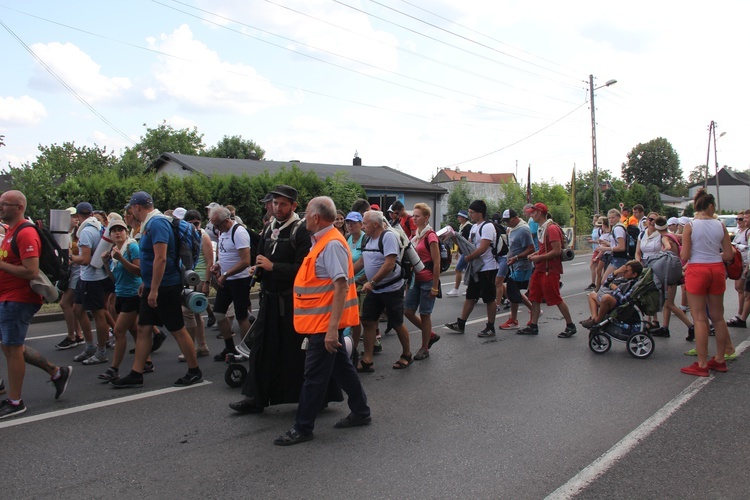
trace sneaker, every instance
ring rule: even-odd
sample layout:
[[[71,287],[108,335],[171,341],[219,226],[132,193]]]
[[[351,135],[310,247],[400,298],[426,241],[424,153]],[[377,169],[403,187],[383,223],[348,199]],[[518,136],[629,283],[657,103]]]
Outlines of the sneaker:
[[[20,401],[18,405],[13,405],[9,400],[5,399],[0,405],[0,419],[11,417],[22,414],[27,410],[22,400]]]
[[[433,344],[434,344],[440,340],[440,336],[439,335],[432,332],[431,336],[428,342],[428,348],[431,348]]]
[[[650,332],[651,336],[654,337],[660,337],[669,338],[670,336],[670,332],[668,328],[662,326],[658,328],[651,331]]]
[[[103,373],[98,375],[98,379],[108,382],[111,381],[119,379],[119,372],[117,368],[110,367]]]
[[[592,283],[584,289],[587,291],[590,291],[595,290],[596,286],[594,283]]]
[[[589,318],[582,321],[580,321],[580,325],[589,330],[597,323],[593,318]]]
[[[689,306],[679,306],[679,307],[683,312],[688,313],[690,309]]]
[[[159,331],[159,333],[158,333],[153,336],[153,341],[151,351],[152,353],[157,351],[162,345],[166,339],[166,334],[162,333],[164,332]]]
[[[519,335],[538,335],[539,331],[537,325],[533,324],[528,324],[527,326],[523,328],[518,330],[516,333]]]
[[[124,377],[109,381],[109,385],[115,388],[139,388],[143,386],[143,376],[134,375],[132,371],[131,373]]]
[[[495,337],[495,332],[494,327],[493,327],[488,324],[484,329],[477,334],[478,337],[481,338]]]
[[[97,351],[95,350],[97,349],[89,350],[87,349],[82,352],[74,357],[73,360],[75,362],[81,362],[95,355]]]
[[[60,367],[60,376],[56,379],[51,380],[51,381],[55,387],[55,399],[59,399],[65,392],[67,388],[69,380],[73,370],[72,365],[67,367]]]
[[[193,385],[202,381],[202,372],[199,371],[196,375],[189,372],[185,375],[176,381],[173,385],[177,387],[185,387]]]
[[[115,340],[114,338],[110,338],[106,343],[106,347],[109,349],[113,349],[115,346]]]
[[[444,326],[449,329],[457,333],[464,334],[464,327],[461,326],[457,320],[456,322],[452,323],[446,323]]]
[[[218,362],[222,362],[226,361],[227,355],[235,355],[239,353],[235,350],[230,350],[225,348],[224,350],[223,350],[218,354],[214,356],[214,361]]]
[[[210,351],[208,347],[204,346],[205,347],[199,347],[196,349],[196,353],[197,357],[206,357],[210,355]]]
[[[737,352],[735,352],[731,354],[725,354],[724,356],[724,360],[727,361],[733,361],[737,359],[738,357],[738,356]],[[1,392],[0,392],[1,395],[3,393]]]
[[[96,353],[95,354],[82,361],[82,365],[93,365],[100,364],[108,362],[108,357],[106,354]]]
[[[215,325],[216,323],[216,319],[214,315],[213,314],[209,314],[208,317],[206,325],[207,327],[211,327]]]
[[[712,358],[708,360],[706,369],[712,370],[723,373],[728,371],[726,361],[719,363]]]
[[[698,355],[696,347],[685,352],[684,351],[684,355],[689,356],[696,356]]]
[[[701,368],[697,361],[690,366],[681,368],[681,372],[686,374],[691,375],[702,377],[709,377],[709,371],[708,367]]]
[[[517,320],[509,319],[506,322],[499,326],[499,329],[504,330],[518,329],[519,327],[519,323]]]
[[[414,357],[414,360],[423,360],[429,357],[430,356],[429,351],[428,349],[420,348],[417,352]]]
[[[0,395],[5,394],[6,392],[6,388],[3,380],[1,378],[0,381]]]
[[[688,334],[685,340],[690,342],[694,341],[695,337],[695,329],[694,325],[691,325],[688,329]]]
[[[85,343],[85,338],[80,336],[75,337],[75,341],[77,344],[78,345],[84,345]]]
[[[746,328],[747,328],[747,323],[738,317],[736,316],[726,322],[727,326],[731,327]]]
[[[460,290],[455,288],[454,288],[447,292],[446,296],[451,297],[458,297],[460,293]]]
[[[336,422],[333,427],[339,429],[345,428],[349,428],[359,426],[363,426],[370,425],[372,421],[371,416],[363,416],[352,413]]]
[[[558,338],[569,338],[576,334],[577,330],[574,324],[570,323],[571,324],[567,324],[565,330],[559,334],[558,333]]]
[[[77,346],[78,344],[77,340],[75,338],[71,339],[71,338],[66,336],[61,342],[55,345],[55,348],[61,350],[66,350]]]
[[[293,428],[288,430],[285,434],[281,435],[274,439],[273,444],[280,446],[288,446],[293,445],[312,440],[314,436],[312,433],[305,435],[301,434]]]
[[[499,314],[503,312],[503,307],[501,303],[498,303],[496,306],[496,313]]]
[[[709,336],[715,336],[715,328],[712,324],[710,327],[709,334]]]
[[[146,373],[150,373],[154,372],[155,368],[155,367],[154,363],[149,361],[144,364],[144,374]]]
[[[376,353],[381,353],[383,349],[381,340],[379,339],[381,338],[376,338],[375,343],[373,348],[373,352]]]

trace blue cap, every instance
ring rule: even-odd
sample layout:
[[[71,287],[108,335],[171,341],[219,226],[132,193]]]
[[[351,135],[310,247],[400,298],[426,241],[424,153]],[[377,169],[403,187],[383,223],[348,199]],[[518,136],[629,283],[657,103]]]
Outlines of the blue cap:
[[[353,211],[346,215],[345,221],[363,222],[363,218],[361,214],[359,212]]]
[[[144,191],[140,191],[133,194],[129,202],[125,207],[126,209],[132,206],[137,205],[145,206],[153,204],[153,199],[149,194]]]
[[[463,217],[467,219],[469,219],[469,216],[467,211],[465,210],[460,210],[457,214],[457,216],[459,216]]]
[[[93,212],[93,208],[91,204],[87,202],[82,202],[75,206],[76,212],[78,214],[92,214]]]

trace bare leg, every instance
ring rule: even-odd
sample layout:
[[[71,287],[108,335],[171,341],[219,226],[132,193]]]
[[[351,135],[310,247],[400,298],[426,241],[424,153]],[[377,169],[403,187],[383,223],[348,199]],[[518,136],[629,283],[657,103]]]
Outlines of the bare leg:
[[[137,311],[125,312],[119,314],[114,329],[115,344],[111,368],[117,369],[122,362],[127,348],[127,342],[126,333],[128,329],[135,330],[138,313]]]
[[[23,381],[25,376],[24,345],[16,345],[8,346],[3,344],[2,349],[5,355],[7,363],[8,383],[8,399],[15,400],[21,400]]]
[[[564,301],[557,305],[557,306],[559,310],[562,314],[566,323],[566,325],[572,323],[572,319],[567,305]]]
[[[695,343],[698,356],[698,363],[700,367],[705,368],[707,363],[709,328],[709,322],[706,311],[707,296],[703,295],[697,295],[686,293],[687,298],[693,319],[695,328]],[[726,325],[722,317],[715,317],[714,320],[720,319],[726,328]]]
[[[377,322],[377,320],[373,322],[371,321],[364,321],[362,322],[364,338],[364,352],[362,357],[362,361],[368,363],[372,363],[373,351],[374,348]]]

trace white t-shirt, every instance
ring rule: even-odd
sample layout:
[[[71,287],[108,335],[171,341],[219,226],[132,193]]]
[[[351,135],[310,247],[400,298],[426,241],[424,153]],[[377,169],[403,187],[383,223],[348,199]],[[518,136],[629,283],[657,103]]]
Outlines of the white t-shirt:
[[[490,245],[480,258],[484,264],[481,271],[490,271],[498,268],[498,264],[496,259],[492,254],[492,245],[494,244],[496,237],[496,232],[494,226],[491,222],[487,221],[485,222],[481,222],[473,225],[470,234],[469,241],[473,243],[478,248],[480,244],[480,240],[489,240]]]
[[[251,247],[249,232],[243,227],[235,222],[228,231],[220,234],[218,240],[218,257],[222,272],[223,273],[234,267],[241,261],[239,253],[239,249],[249,248]],[[250,277],[249,267],[236,274],[228,277],[227,280],[232,280]],[[234,242],[231,238],[234,231]]]

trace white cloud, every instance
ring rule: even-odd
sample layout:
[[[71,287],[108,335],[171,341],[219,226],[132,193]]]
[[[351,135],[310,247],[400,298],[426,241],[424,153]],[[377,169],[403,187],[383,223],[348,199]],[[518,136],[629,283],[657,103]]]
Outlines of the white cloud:
[[[81,96],[90,103],[110,100],[121,96],[123,92],[132,86],[130,79],[123,77],[109,77],[101,74],[101,66],[94,61],[91,57],[72,43],[65,43],[53,42],[48,44],[37,43],[32,45],[32,49],[45,63],[58,76]],[[41,66],[37,64],[29,82],[30,87],[42,90],[57,92],[64,91],[64,87]]]
[[[172,55],[177,58],[159,56],[160,64],[154,68],[155,77],[162,92],[189,107],[208,111],[223,110],[247,114],[269,107],[284,104],[288,101],[283,92],[274,87],[268,80],[260,76],[253,67],[240,63],[233,63],[222,61],[218,54],[203,43],[194,39],[191,29],[187,25],[183,25],[170,34],[162,34],[158,40],[148,40],[149,47]]]
[[[171,125],[174,129],[192,129],[198,125],[194,120],[179,116],[175,115],[165,120],[167,124]]]
[[[47,116],[47,112],[43,104],[27,95],[16,98],[11,96],[6,98],[0,96],[0,122],[4,125],[20,126],[27,125],[33,125],[38,123]]]

